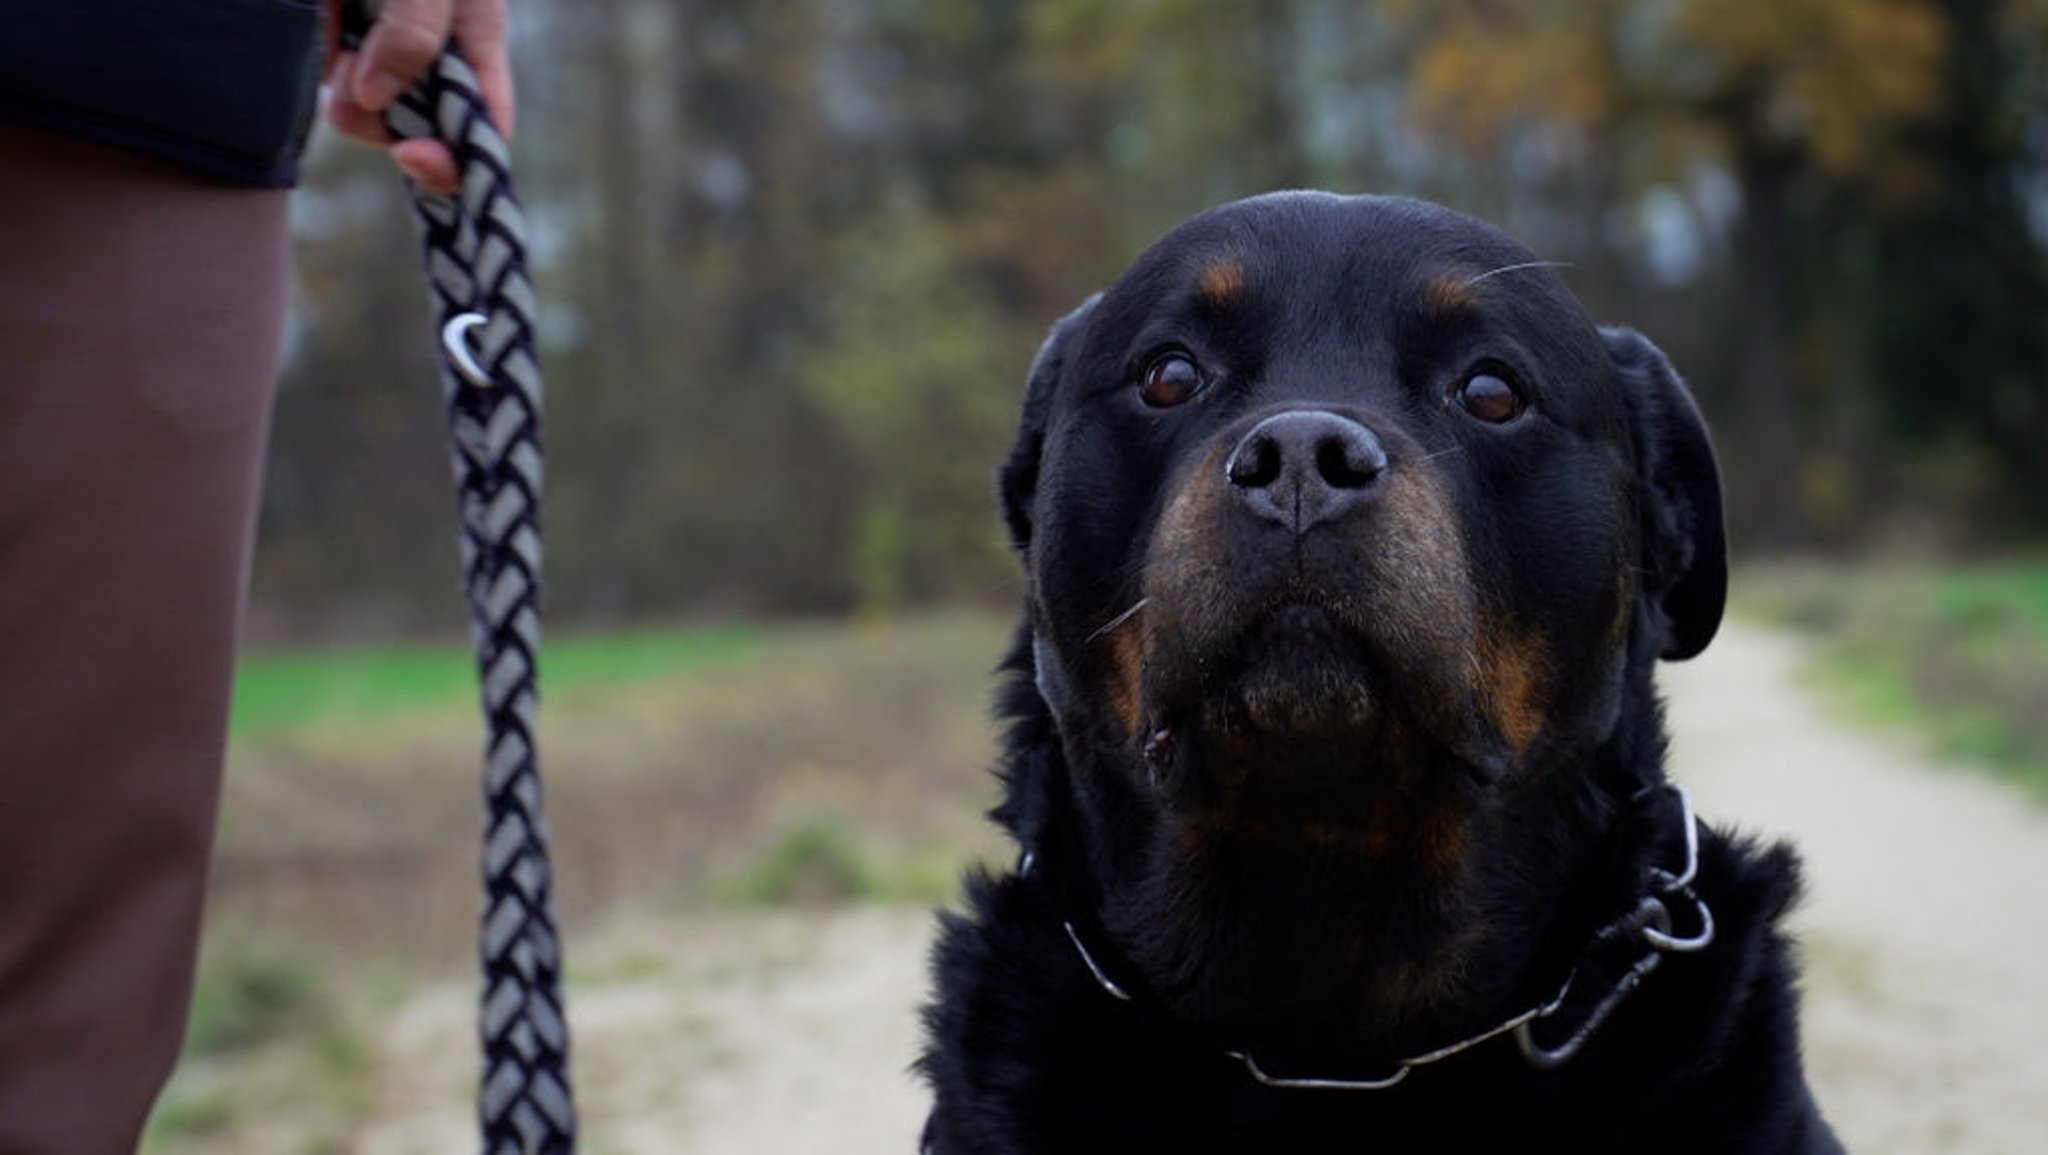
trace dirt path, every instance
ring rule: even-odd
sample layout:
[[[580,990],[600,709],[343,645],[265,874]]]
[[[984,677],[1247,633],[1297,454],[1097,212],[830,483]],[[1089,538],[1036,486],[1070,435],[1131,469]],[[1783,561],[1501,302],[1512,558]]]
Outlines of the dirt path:
[[[1679,774],[1709,821],[1797,839],[1808,861],[1812,897],[1796,920],[1809,954],[1807,1049],[1822,1104],[1857,1155],[2031,1155],[2048,1148],[2048,1061],[2034,1035],[2048,1025],[2048,818],[1985,782],[1930,766],[1900,739],[1856,735],[1832,721],[1798,688],[1796,643],[1779,636],[1731,626],[1702,660],[1666,671]],[[913,1152],[925,1096],[905,1071],[915,1052],[929,916],[923,911],[858,910],[821,919],[785,916],[682,922],[638,919],[582,945],[573,998],[587,1151],[595,1155],[688,1152],[734,1155],[827,1151],[858,1155]],[[431,991],[401,1007],[385,1048],[389,1078],[358,1151],[370,1155],[446,1152],[469,1144],[469,989]]]
[[[809,1152],[909,1155],[928,1101],[909,1071],[919,1041],[916,1008],[923,995],[925,946],[934,920],[927,910],[864,908],[825,916],[759,915],[682,920],[635,918],[582,945],[584,963],[572,962],[571,998],[583,1150],[590,1155],[792,1155]],[[361,1155],[441,1155],[475,1145],[471,1108],[473,991],[466,987],[439,989],[408,1002],[396,1018],[382,1067],[391,1073],[372,1126],[354,1148]],[[437,1084],[418,1083],[420,1072],[435,1072]]]
[[[1827,717],[1799,687],[1797,642],[1784,636],[1731,628],[1695,663],[1667,668],[1664,678],[1674,735],[1674,768],[1709,821],[1793,838],[1807,861],[1810,898],[1795,918],[1808,958],[1806,1041],[1810,1070],[1824,1108],[1852,1152],[2034,1155],[2048,1149],[2048,1054],[2039,1035],[2048,1028],[2048,815],[1975,775],[1933,765],[1904,737],[1853,733]]]

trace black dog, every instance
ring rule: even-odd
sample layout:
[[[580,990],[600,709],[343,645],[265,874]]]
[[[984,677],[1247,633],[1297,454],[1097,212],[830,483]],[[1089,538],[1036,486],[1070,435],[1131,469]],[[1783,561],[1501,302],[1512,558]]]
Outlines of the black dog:
[[[944,921],[923,1070],[937,1091],[924,1143],[931,1152],[1838,1152],[1805,1084],[1798,1051],[1794,962],[1777,924],[1798,891],[1795,859],[1698,827],[1683,794],[1666,785],[1654,660],[1695,655],[1718,629],[1727,581],[1717,471],[1703,421],[1662,354],[1632,330],[1595,328],[1552,271],[1495,229],[1419,201],[1287,193],[1227,205],[1177,228],[1053,331],[1031,371],[1018,443],[1000,478],[1005,514],[1030,579],[1025,615],[1006,667],[1007,799],[996,814],[1023,849],[1014,874],[969,879],[969,915]]]

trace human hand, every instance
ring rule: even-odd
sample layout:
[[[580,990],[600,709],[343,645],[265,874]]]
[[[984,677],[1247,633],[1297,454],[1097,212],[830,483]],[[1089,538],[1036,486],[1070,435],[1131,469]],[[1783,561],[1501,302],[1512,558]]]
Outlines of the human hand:
[[[451,195],[459,190],[459,175],[453,154],[442,142],[430,139],[394,141],[383,123],[383,112],[437,57],[451,38],[475,72],[493,122],[508,141],[513,133],[515,98],[506,46],[504,0],[385,0],[372,27],[357,51],[340,49],[340,10],[347,0],[326,0],[328,121],[345,136],[388,149],[393,160],[412,181],[436,194]]]

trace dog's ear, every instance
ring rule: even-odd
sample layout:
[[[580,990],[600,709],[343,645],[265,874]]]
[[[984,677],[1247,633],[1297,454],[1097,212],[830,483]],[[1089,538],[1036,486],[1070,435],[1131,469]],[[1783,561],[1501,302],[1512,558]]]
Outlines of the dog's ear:
[[[1018,433],[1013,449],[997,474],[1001,507],[1015,549],[1022,553],[1029,547],[1034,519],[1034,502],[1053,395],[1067,356],[1087,316],[1101,296],[1098,292],[1056,323],[1034,357],[1028,376]]]
[[[1714,637],[1722,617],[1727,587],[1727,560],[1719,471],[1707,428],[1695,402],[1666,357],[1647,338],[1628,328],[1613,327],[1600,330],[1618,383],[1625,395],[1642,483],[1642,515],[1644,591],[1666,628],[1660,656],[1675,661],[1700,653]]]

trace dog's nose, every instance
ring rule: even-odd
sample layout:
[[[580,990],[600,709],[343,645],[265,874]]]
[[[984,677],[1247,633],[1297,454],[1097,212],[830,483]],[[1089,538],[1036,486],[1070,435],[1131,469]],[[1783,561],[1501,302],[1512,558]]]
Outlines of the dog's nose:
[[[1225,473],[1235,494],[1256,515],[1281,522],[1299,532],[1336,517],[1368,498],[1388,466],[1387,455],[1375,434],[1364,425],[1333,411],[1291,410],[1264,419],[1243,436],[1225,461]]]

